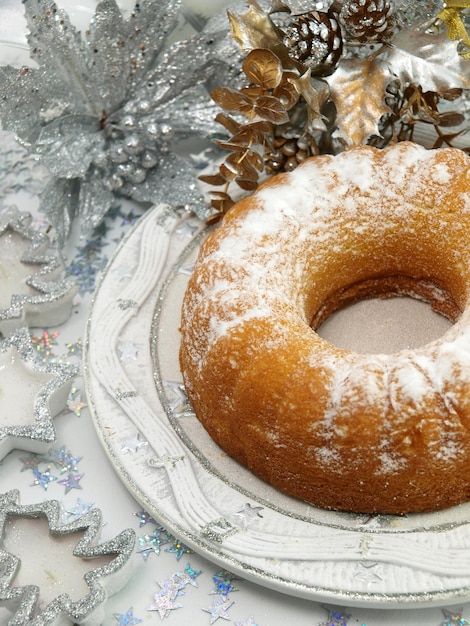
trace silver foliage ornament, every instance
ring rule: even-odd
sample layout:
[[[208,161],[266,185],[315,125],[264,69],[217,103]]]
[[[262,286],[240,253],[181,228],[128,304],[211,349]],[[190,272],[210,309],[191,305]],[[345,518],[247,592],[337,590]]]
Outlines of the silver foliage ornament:
[[[103,0],[98,4],[89,28],[84,34],[77,31],[66,13],[51,0],[24,0],[30,55],[36,65],[19,70],[10,66],[0,66],[0,114],[3,128],[14,132],[19,140],[31,153],[39,156],[52,175],[41,196],[41,208],[56,229],[60,245],[67,238],[72,220],[78,216],[83,234],[89,234],[102,220],[118,193],[142,202],[155,203],[164,200],[187,206],[201,217],[207,216],[207,208],[195,182],[196,178],[192,164],[178,154],[174,146],[180,139],[196,136],[205,137],[217,131],[214,108],[204,84],[216,75],[222,75],[228,66],[218,53],[218,45],[226,36],[227,31],[200,33],[189,39],[169,44],[168,37],[176,28],[181,8],[179,0],[137,3],[131,15],[125,20],[115,0]]]

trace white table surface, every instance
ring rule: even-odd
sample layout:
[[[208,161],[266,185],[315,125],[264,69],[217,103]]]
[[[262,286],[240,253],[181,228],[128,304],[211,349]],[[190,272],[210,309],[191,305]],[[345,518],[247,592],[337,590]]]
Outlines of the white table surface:
[[[163,621],[175,625],[205,626],[209,624],[233,623],[239,626],[283,626],[290,623],[299,626],[433,626],[470,624],[470,603],[415,609],[371,609],[366,606],[332,606],[284,594],[237,577],[231,581],[232,587],[226,599],[226,610],[217,615],[213,608],[219,597],[216,592],[214,578],[221,569],[204,555],[188,551],[178,554],[174,549],[176,538],[172,537],[167,544],[162,545],[159,552],[141,553],[143,542],[156,526],[151,522],[141,526],[138,515],[143,508],[127,491],[108,459],[98,439],[87,403],[82,375],[74,381],[74,388],[67,409],[55,419],[58,440],[50,447],[57,449],[64,447],[81,460],[77,464],[78,474],[83,475],[75,487],[69,490],[57,480],[50,483],[47,489],[33,483],[32,471],[24,469],[22,459],[28,456],[27,452],[15,450],[8,454],[0,465],[0,493],[19,488],[21,504],[31,504],[50,499],[59,500],[65,511],[72,511],[81,505],[87,508],[92,505],[102,510],[104,522],[101,539],[110,539],[126,528],[134,528],[137,538],[133,575],[125,587],[106,601],[104,625],[158,624]],[[105,234],[92,240],[81,240],[76,228],[66,246],[66,261],[69,271],[75,270],[80,287],[69,321],[57,328],[30,329],[38,352],[38,357],[81,366],[81,352],[93,291],[105,266],[122,238],[132,227],[141,211],[130,202],[122,201],[119,213],[105,220],[107,229]],[[32,212],[36,227],[45,227],[44,218],[38,213],[38,194],[46,177],[44,170],[20,148],[9,133],[0,132],[0,209],[15,203],[20,210]],[[162,583],[189,565],[194,570],[201,570],[193,585],[187,585],[176,606],[163,617],[151,607]],[[1,0],[0,8],[8,18],[19,15],[18,0]],[[22,579],[34,584],[42,581],[43,572],[35,571],[22,571]],[[56,577],[65,577],[70,563],[50,562]],[[32,527],[34,539],[42,541],[46,551],[51,537],[37,537]],[[5,38],[6,22],[0,20],[0,39]],[[9,21],[10,33],[15,23]]]

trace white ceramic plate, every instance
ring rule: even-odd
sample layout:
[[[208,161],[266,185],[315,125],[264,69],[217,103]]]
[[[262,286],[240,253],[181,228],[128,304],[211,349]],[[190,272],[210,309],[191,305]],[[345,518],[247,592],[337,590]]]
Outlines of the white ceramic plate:
[[[185,544],[234,573],[281,592],[340,605],[384,608],[446,605],[470,599],[470,504],[443,512],[416,516],[365,516],[323,511],[278,493],[226,456],[205,433],[187,403],[178,363],[180,303],[203,232],[200,222],[192,216],[177,214],[172,208],[159,206],[147,212],[121,244],[108,267],[97,290],[88,323],[85,357],[85,372],[89,403],[100,439],[119,476],[142,506]]]

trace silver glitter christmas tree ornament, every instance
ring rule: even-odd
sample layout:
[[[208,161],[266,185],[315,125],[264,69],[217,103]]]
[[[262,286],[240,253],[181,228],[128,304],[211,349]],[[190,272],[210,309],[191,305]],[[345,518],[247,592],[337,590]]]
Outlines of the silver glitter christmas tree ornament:
[[[69,524],[62,524],[60,503],[55,500],[47,500],[39,504],[23,505],[19,504],[19,491],[13,490],[0,495],[0,524],[2,543],[0,553],[0,605],[13,614],[7,623],[11,626],[49,626],[69,624],[98,626],[104,622],[104,606],[109,596],[119,591],[128,581],[132,573],[135,538],[135,532],[131,529],[124,530],[114,538],[97,545],[103,523],[101,511],[95,507]],[[22,543],[33,549],[35,543],[39,543],[42,526],[36,522],[46,519],[50,537],[58,539],[62,547],[62,553],[42,554],[47,563],[36,563],[38,579],[42,569],[51,577],[53,571],[58,578],[62,578],[64,592],[45,602],[41,594],[46,591],[41,585],[17,584],[17,578],[21,578],[21,559],[8,547],[8,536],[10,532],[23,532]],[[71,572],[66,571],[59,558],[68,558],[66,540],[78,536],[72,547],[72,554],[78,564],[85,564],[84,584],[85,592],[76,599],[77,589],[67,587]],[[93,559],[97,559],[100,565],[94,566]],[[60,560],[54,562],[54,555]],[[35,525],[40,529],[35,531]]]
[[[60,9],[53,0],[24,0],[29,45],[32,64],[19,70],[9,65],[0,67],[0,115],[3,128],[14,132],[19,140],[31,153],[39,156],[52,175],[41,196],[41,208],[56,230],[60,245],[67,238],[72,220],[78,216],[83,234],[89,234],[101,221],[118,194],[147,203],[168,202],[191,209],[204,219],[208,210],[197,185],[197,177],[191,162],[177,154],[178,140],[195,137],[206,138],[217,131],[214,107],[205,85],[216,76],[222,78],[230,67],[219,53],[219,46],[229,30],[202,32],[186,40],[169,43],[169,37],[177,26],[181,8],[180,0],[137,3],[131,15],[125,20],[115,0],[103,0],[98,4],[88,30],[82,34],[75,28],[66,12]]]
[[[63,277],[65,269],[60,259],[52,253],[50,240],[46,234],[36,230],[31,226],[32,216],[28,213],[19,211],[14,205],[0,211],[0,333],[5,336],[23,326],[40,327],[48,327],[62,324],[68,319],[71,313],[74,297],[79,289],[73,281]]]

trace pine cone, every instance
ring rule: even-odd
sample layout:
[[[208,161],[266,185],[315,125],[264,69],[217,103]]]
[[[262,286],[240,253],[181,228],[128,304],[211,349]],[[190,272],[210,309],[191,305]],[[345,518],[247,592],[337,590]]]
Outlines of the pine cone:
[[[338,21],[332,14],[318,11],[314,11],[297,16],[285,30],[284,43],[288,50],[290,56],[312,70],[314,74],[326,75],[332,72],[338,63],[343,51],[342,33]]]
[[[342,4],[339,15],[340,20],[342,25],[350,36],[360,43],[365,43],[384,42],[389,41],[393,33],[395,22],[393,14],[393,6],[391,0],[345,0]]]

